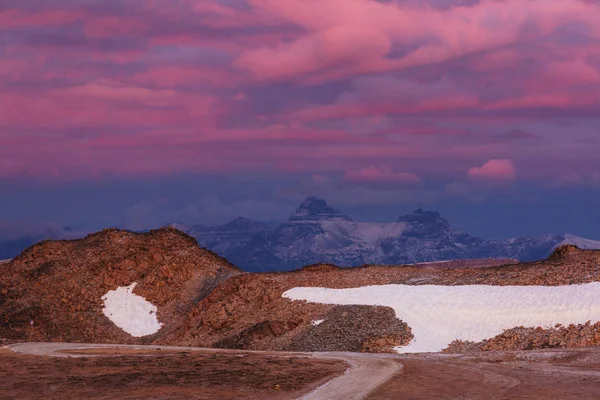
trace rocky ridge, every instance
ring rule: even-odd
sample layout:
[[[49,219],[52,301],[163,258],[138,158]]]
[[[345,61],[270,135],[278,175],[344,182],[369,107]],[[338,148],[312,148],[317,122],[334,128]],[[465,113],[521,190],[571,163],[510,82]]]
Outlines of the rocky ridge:
[[[206,346],[224,339],[228,343],[242,343],[246,348],[257,349],[290,350],[302,338],[315,338],[316,344],[307,339],[302,341],[307,348],[339,348],[329,341],[342,321],[329,325],[325,323],[333,316],[344,312],[344,307],[338,306],[290,301],[281,297],[282,293],[292,288],[310,286],[316,287],[347,288],[371,285],[404,284],[468,285],[473,284],[496,285],[545,285],[552,286],[600,281],[600,252],[579,250],[572,246],[560,249],[550,260],[531,263],[482,268],[458,269],[425,269],[413,266],[368,266],[346,269],[324,264],[311,266],[289,273],[245,274],[233,277],[219,287],[191,312],[186,323],[167,340],[198,346]],[[368,348],[367,342],[386,338],[387,328],[393,326],[393,322],[386,319],[382,330],[370,330],[370,338],[362,336],[361,349]],[[410,334],[409,328],[393,328],[402,335],[383,348],[401,345]],[[372,317],[356,316],[356,323],[369,327]],[[313,321],[324,321],[315,327]],[[268,333],[255,334],[256,330]],[[326,331],[317,335],[320,330]]]
[[[480,342],[456,341],[450,344],[444,351],[446,353],[464,353],[480,351],[517,350],[527,350],[557,348],[576,348],[600,346],[600,322],[592,323],[588,321],[586,324],[572,324],[567,326],[559,325],[552,328],[544,328],[540,327],[532,328],[518,327],[506,330],[501,334],[495,337]]]
[[[30,248],[9,263],[0,266],[0,337],[12,340],[69,341],[158,344],[266,350],[332,350],[388,352],[395,346],[406,344],[412,337],[410,327],[394,317],[393,310],[385,307],[339,306],[292,301],[281,296],[285,291],[297,287],[349,288],[372,285],[397,284],[420,285],[560,285],[600,281],[600,252],[579,250],[574,246],[561,247],[546,261],[477,268],[424,268],[420,266],[391,266],[369,265],[348,269],[329,264],[316,264],[288,273],[245,274],[216,254],[198,247],[194,239],[174,229],[162,229],[143,234],[108,229],[80,240],[44,242]],[[128,286],[134,282],[139,283],[134,292],[158,307],[158,318],[164,325],[157,334],[134,339],[117,327],[102,314],[102,295],[121,286]]]
[[[163,229],[143,234],[111,229],[94,234],[79,240],[67,241],[47,241],[36,244],[8,263],[1,266],[0,283],[0,337],[11,338],[25,338],[29,340],[70,341],[133,342],[132,338],[109,321],[102,313],[102,296],[111,290],[138,282],[135,292],[159,307],[158,318],[165,324],[158,336],[167,332],[198,299],[207,295],[222,281],[241,272],[236,267],[212,252],[199,248],[194,239],[174,229]]]

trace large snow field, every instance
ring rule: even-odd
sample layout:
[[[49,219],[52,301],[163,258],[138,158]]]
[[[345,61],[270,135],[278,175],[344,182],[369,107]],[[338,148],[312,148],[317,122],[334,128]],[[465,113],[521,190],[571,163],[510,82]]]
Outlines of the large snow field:
[[[117,326],[134,337],[139,337],[154,334],[160,329],[162,325],[157,318],[157,307],[147,301],[144,297],[136,295],[132,293],[137,283],[134,283],[126,287],[120,287],[107,293],[101,298],[104,302],[103,314],[108,318]]]
[[[394,309],[396,316],[409,325],[415,338],[406,346],[395,348],[400,353],[437,352],[448,346],[454,340],[479,341],[493,337],[508,329],[520,326],[529,327],[552,327],[557,324],[580,324],[590,321],[595,322],[600,321],[600,282],[585,284],[552,287],[536,286],[488,286],[484,285],[452,286],[424,285],[420,286],[402,285],[385,285],[343,289],[334,289],[315,287],[298,287],[286,291],[282,296],[294,300],[304,300],[317,303],[341,305],[361,305],[388,306]]]
[[[406,227],[406,223],[394,222],[388,223],[366,222],[360,222],[348,220],[340,218],[333,218],[331,219],[318,221],[317,224],[321,225],[325,233],[321,235],[335,243],[339,242],[347,245],[349,238],[364,244],[375,245],[378,241],[390,238],[399,238]],[[297,223],[316,223],[312,221],[307,222],[303,221]]]

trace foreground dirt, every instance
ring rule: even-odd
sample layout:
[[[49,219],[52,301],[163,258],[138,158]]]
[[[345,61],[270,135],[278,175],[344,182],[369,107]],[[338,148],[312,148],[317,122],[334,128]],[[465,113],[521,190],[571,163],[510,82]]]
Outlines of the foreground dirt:
[[[596,400],[600,398],[600,352],[596,349],[572,349],[561,351],[495,352],[469,356],[444,357],[439,355],[403,358],[401,362],[403,366],[402,374],[396,376],[373,392],[366,398],[372,400],[396,399],[411,400],[451,399],[472,400],[506,400],[519,399],[542,400]]]
[[[534,400],[588,400],[600,398],[600,349],[579,349],[516,351],[501,351],[467,354],[386,355],[351,353],[314,353],[310,355],[245,352],[227,350],[170,348],[112,348],[108,345],[27,343],[14,346],[12,350],[31,354],[68,355],[74,358],[19,354],[0,348],[0,399],[74,398],[176,399],[183,398],[206,399],[294,399],[311,400],[388,399],[431,400],[435,399],[494,400],[527,399]],[[91,346],[83,350],[77,346]]]
[[[354,353],[344,352],[304,353],[243,352],[228,350],[165,346],[148,346],[117,344],[46,343],[26,342],[8,346],[7,348],[16,353],[26,355],[62,357],[79,357],[83,355],[100,355],[104,356],[119,355],[134,355],[178,354],[182,352],[200,352],[219,355],[224,354],[242,356],[246,354],[251,354],[255,356],[289,358],[295,359],[299,357],[304,359],[334,361],[341,362],[348,367],[345,372],[329,380],[324,379],[322,383],[302,396],[300,400],[362,400],[371,392],[400,371],[401,367],[397,356]],[[275,386],[275,390],[282,389]]]
[[[294,399],[347,370],[347,365],[341,361],[272,355],[240,353],[205,353],[197,351],[153,351],[98,349],[86,350],[84,355],[78,358],[38,356],[17,354],[7,349],[0,349],[0,399],[115,399]]]

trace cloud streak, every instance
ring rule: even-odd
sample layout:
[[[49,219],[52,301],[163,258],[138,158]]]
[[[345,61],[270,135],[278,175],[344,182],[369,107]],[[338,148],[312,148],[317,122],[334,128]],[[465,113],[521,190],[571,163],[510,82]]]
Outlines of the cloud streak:
[[[580,184],[574,176],[587,177],[590,170],[600,170],[599,141],[594,141],[600,108],[600,4],[582,0],[493,0],[432,2],[356,0],[318,0],[172,1],[168,9],[159,0],[84,2],[58,0],[51,2],[7,2],[0,16],[0,178],[82,179],[109,176],[163,175],[189,173],[223,174],[233,171],[319,175],[346,184],[394,185],[413,182],[501,181],[534,180]]]

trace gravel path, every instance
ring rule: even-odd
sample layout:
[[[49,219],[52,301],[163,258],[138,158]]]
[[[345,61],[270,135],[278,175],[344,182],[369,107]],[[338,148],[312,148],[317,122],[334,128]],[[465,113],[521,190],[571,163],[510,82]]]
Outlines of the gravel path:
[[[321,359],[338,360],[346,362],[350,367],[344,374],[333,379],[300,398],[302,400],[362,400],[370,393],[401,371],[402,367],[395,355],[332,352],[310,353],[303,353],[244,351],[250,353],[260,353],[272,355],[291,356],[309,356]],[[28,342],[5,346],[16,353],[43,356],[66,357],[90,357],[90,355],[79,355],[75,353],[69,353],[64,351],[92,349],[142,349],[151,350],[156,349],[186,351],[221,352],[243,352],[229,350],[205,348],[166,346],[119,345],[111,344],[52,343],[51,343]]]
[[[300,398],[300,400],[320,400],[324,399],[333,400],[358,400],[363,399],[372,392],[397,374],[402,370],[402,366],[394,356],[388,355],[363,354],[359,353],[313,353],[314,357],[326,359],[338,359],[346,362],[351,366],[344,375],[338,377],[331,380],[318,388],[314,391]]]

